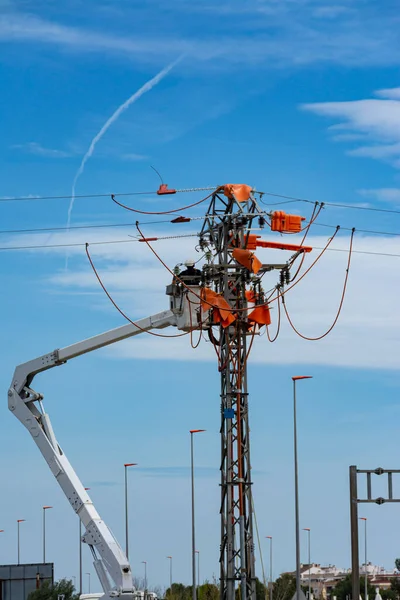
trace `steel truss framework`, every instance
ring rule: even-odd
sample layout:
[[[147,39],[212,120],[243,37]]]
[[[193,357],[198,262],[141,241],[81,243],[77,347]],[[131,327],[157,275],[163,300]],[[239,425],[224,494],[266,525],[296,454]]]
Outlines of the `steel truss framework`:
[[[358,518],[358,504],[363,503],[375,503],[379,505],[386,503],[400,503],[400,498],[393,497],[393,474],[400,474],[400,469],[384,469],[380,467],[373,469],[359,469],[353,465],[349,467],[350,495],[350,518],[351,540],[352,572],[352,600],[361,598],[360,593],[359,551]],[[375,475],[379,476],[387,473],[387,478],[388,490],[386,498],[382,497],[372,498],[372,488],[371,475]],[[358,496],[358,474],[366,474],[367,492],[367,497],[362,498]]]
[[[250,453],[250,436],[248,412],[247,361],[248,331],[247,310],[237,312],[235,322],[228,327],[219,326],[219,343],[221,383],[221,503],[220,594],[221,600],[234,600],[236,582],[240,582],[241,599],[255,600],[255,576]],[[200,235],[200,245],[212,251],[213,259],[205,268],[206,283],[213,285],[215,291],[221,293],[232,309],[247,309],[246,284],[250,283],[251,273],[232,258],[233,247],[244,248],[254,221],[262,215],[253,196],[243,203],[215,192],[212,198],[206,219]]]

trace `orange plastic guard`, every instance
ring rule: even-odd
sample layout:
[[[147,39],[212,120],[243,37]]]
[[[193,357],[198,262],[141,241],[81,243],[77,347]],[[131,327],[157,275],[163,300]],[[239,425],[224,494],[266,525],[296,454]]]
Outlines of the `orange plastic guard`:
[[[286,250],[297,252],[298,251],[306,252],[307,253],[312,251],[312,247],[293,244],[289,244],[278,242],[274,242],[259,240],[257,240],[257,246],[267,248]]]
[[[235,248],[232,253],[233,258],[240,264],[245,267],[250,271],[257,274],[260,269],[262,264],[252,251],[245,249],[239,249]]]
[[[252,187],[248,185],[244,184],[227,184],[223,186],[224,191],[224,195],[229,198],[233,198],[233,194],[238,201],[241,202],[248,200],[252,191]]]
[[[201,307],[203,311],[207,311],[214,307],[214,323],[221,323],[224,328],[228,327],[236,318],[231,311],[228,302],[220,295],[209,288],[203,288],[201,291]]]
[[[266,325],[271,325],[271,317],[269,308],[266,306],[256,306],[252,312],[248,316],[248,321],[251,322],[256,323],[261,326]]]
[[[302,222],[306,218],[296,215],[291,215],[287,214],[283,211],[276,211],[272,213],[271,222],[271,231],[288,232],[295,233],[302,231]]]

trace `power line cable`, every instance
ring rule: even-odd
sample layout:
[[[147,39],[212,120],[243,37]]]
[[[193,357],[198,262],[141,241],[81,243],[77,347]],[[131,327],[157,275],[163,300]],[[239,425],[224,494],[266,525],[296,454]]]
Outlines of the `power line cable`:
[[[36,250],[72,247],[85,247],[86,243],[84,242],[77,242],[75,243],[45,244],[30,245],[8,246],[0,247],[0,251]],[[107,240],[90,242],[90,245],[105,245],[120,244],[136,242],[140,242],[142,240],[134,239]],[[379,252],[356,250],[352,249],[352,254],[356,254],[389,257],[400,257],[400,253]],[[170,236],[158,237],[157,240],[166,240],[190,237],[198,237],[198,234],[185,234],[187,235]],[[326,251],[331,252],[348,252],[348,249],[338,248],[327,248]],[[313,249],[318,250],[323,250],[323,247],[313,246]]]
[[[36,233],[42,233],[74,230],[97,229],[128,227],[135,227],[137,222],[131,222],[129,223],[113,223],[90,225],[77,225],[68,227],[64,226],[59,226],[40,228],[14,229],[0,230],[0,235],[7,234]],[[362,233],[398,237],[400,236],[400,232],[392,232],[373,230],[361,229],[357,228],[357,232]],[[173,222],[169,219],[162,219],[164,220],[144,221],[139,222],[142,225],[170,224]],[[313,226],[325,227],[326,228],[336,229],[336,225],[313,222]],[[207,219],[208,215],[203,216],[192,216],[188,222]],[[352,231],[352,228],[341,226],[341,231]]]
[[[300,202],[306,203],[315,204],[315,201],[308,198],[299,197],[287,195],[269,191],[260,191],[254,190],[255,194],[259,195],[262,203],[269,206]],[[400,210],[371,207],[359,206],[352,204],[348,204],[329,202],[323,201],[323,205],[348,209],[386,213],[393,214],[400,214]],[[28,201],[51,200],[57,200],[70,199],[72,195],[50,195],[42,196],[0,197],[0,202],[13,202]],[[114,197],[149,195],[154,195],[158,193],[156,189],[151,191],[135,191],[129,192],[113,193]],[[200,191],[210,191],[218,189],[218,186],[208,186],[204,187],[176,189],[174,193],[190,193]],[[74,197],[78,199],[111,197],[111,193],[105,193],[83,194]],[[286,202],[280,202],[273,204],[267,204],[262,199],[263,196],[269,196],[283,199]]]
[[[349,209],[369,211],[387,213],[396,214],[400,214],[400,210],[360,206],[349,204],[345,204],[329,202],[324,201],[324,205]],[[292,202],[297,202],[310,203],[315,204],[315,201],[309,199],[292,196],[285,195],[272,192],[257,192],[261,197],[261,202],[266,205],[268,204],[262,200],[262,196],[265,195],[285,199],[289,200]]]
[[[68,195],[31,196],[11,197],[4,196],[0,198],[0,202],[12,202],[46,200],[71,200],[71,194]],[[97,193],[76,195],[74,199],[111,197],[111,195],[120,197],[125,196],[150,195],[156,195],[158,190],[153,190],[151,191],[140,191],[116,193]],[[188,193],[200,191],[206,191],[215,190],[217,186],[210,186],[208,187],[178,189],[174,190],[174,193]]]

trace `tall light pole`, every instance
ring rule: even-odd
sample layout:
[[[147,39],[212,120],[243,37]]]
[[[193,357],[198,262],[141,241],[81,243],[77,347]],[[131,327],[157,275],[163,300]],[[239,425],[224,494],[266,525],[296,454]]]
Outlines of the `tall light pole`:
[[[125,486],[125,524],[126,546],[126,556],[128,560],[129,558],[129,540],[128,519],[128,484],[127,471],[128,467],[135,466],[137,466],[137,463],[126,463],[124,464]]]
[[[24,519],[21,519],[17,520],[17,544],[18,562],[18,566],[20,563],[20,523],[24,522],[26,520]]]
[[[197,587],[201,586],[200,585],[200,551],[196,550],[195,549],[195,553],[197,554]]]
[[[192,600],[196,600],[197,595],[196,592],[196,573],[195,550],[195,511],[194,488],[194,457],[193,438],[195,433],[203,432],[206,430],[199,429],[190,430],[191,442],[191,481],[192,503]]]
[[[368,586],[367,571],[367,518],[360,517],[360,520],[364,521],[364,526],[365,524],[364,531],[365,552],[365,573],[364,571],[365,577],[365,600],[368,600],[368,589],[367,584]]]
[[[297,442],[297,428],[296,395],[296,383],[300,380],[313,378],[311,376],[292,376],[293,384],[293,405],[294,427],[294,454],[295,486],[295,519],[296,541],[296,600],[300,600],[301,596],[301,590],[300,559],[300,536],[299,513],[298,481],[298,465]]]
[[[86,575],[88,575],[88,592],[90,595],[91,587],[91,576],[89,572],[87,572]]]
[[[304,528],[303,530],[307,532],[308,532],[308,554],[309,574],[309,590],[308,594],[309,596],[309,600],[311,600],[311,564],[310,537],[310,532],[311,532],[310,528]]]
[[[46,510],[53,508],[52,506],[43,506],[43,563],[46,563]]]
[[[81,517],[77,517],[79,518],[79,595],[82,595],[83,591],[83,576],[82,557],[82,524],[80,518]],[[84,487],[85,491],[87,491],[91,489],[88,487]]]
[[[265,538],[270,540],[270,570],[269,568],[270,574],[270,600],[274,599],[273,598],[273,586],[272,581],[273,583],[272,575],[272,571],[273,557],[272,559],[273,553],[272,555],[273,547],[273,540],[272,536],[265,536],[267,537]]]
[[[144,590],[147,591],[147,561],[142,561],[142,564],[144,564]]]
[[[167,560],[168,558],[170,562],[170,590],[172,596],[172,556],[167,556]]]

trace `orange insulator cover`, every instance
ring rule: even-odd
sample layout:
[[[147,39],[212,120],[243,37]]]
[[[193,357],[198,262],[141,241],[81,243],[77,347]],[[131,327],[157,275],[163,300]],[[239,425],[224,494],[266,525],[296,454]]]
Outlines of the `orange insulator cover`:
[[[244,184],[227,184],[223,186],[224,191],[224,195],[229,198],[233,198],[233,194],[239,202],[247,201],[250,197],[251,191],[252,191],[252,187],[248,185]]]
[[[261,305],[255,307],[253,311],[248,315],[248,321],[251,322],[256,323],[262,326],[271,324],[271,319],[270,310],[267,306]]]
[[[245,267],[250,271],[257,274],[260,269],[262,264],[252,251],[247,249],[239,249],[235,248],[232,253],[233,258],[240,264]]]
[[[254,291],[255,290],[246,290],[245,292],[245,296],[249,303],[250,302],[254,302],[256,299],[256,295]]]
[[[203,288],[201,291],[201,307],[203,311],[208,311],[210,308],[214,308],[214,323],[220,323],[225,328],[235,321],[236,317],[232,313],[228,302],[220,295],[209,288]]]
[[[290,215],[282,211],[276,211],[272,213],[271,222],[271,231],[288,232],[295,233],[302,231],[302,222],[306,218],[296,215]]]

